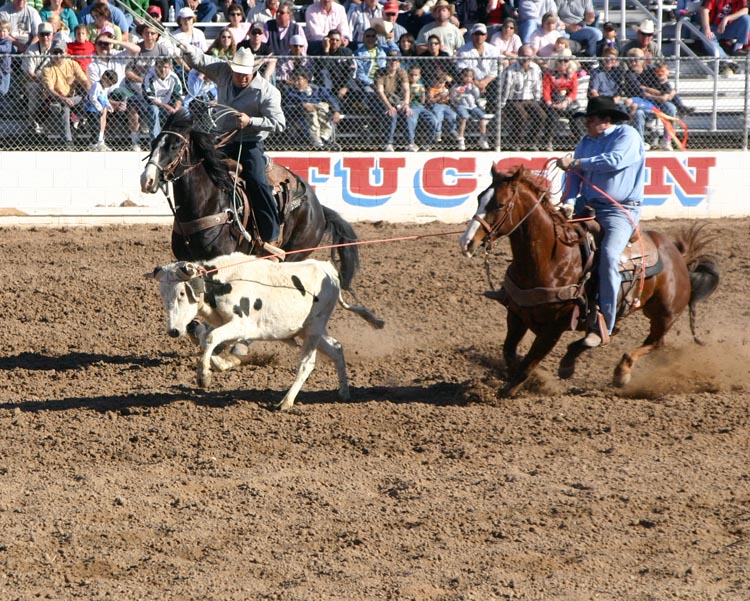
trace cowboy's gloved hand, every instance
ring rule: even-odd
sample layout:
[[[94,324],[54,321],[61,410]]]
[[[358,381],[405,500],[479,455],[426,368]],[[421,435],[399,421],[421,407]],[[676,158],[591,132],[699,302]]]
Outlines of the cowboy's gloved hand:
[[[565,171],[570,169],[575,160],[573,157],[567,156],[556,160],[557,167]]]
[[[560,212],[564,215],[566,219],[571,219],[573,215],[574,211],[574,206],[570,204],[565,204],[561,207]]]

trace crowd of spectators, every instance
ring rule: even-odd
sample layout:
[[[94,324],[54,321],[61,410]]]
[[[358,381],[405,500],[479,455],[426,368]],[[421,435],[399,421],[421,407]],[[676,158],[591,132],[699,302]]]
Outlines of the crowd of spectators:
[[[382,149],[392,151],[399,140],[411,151],[439,144],[465,149],[467,123],[476,122],[478,148],[490,148],[486,131],[492,114],[504,110],[511,138],[519,149],[551,148],[556,124],[566,119],[576,140],[583,132],[573,116],[578,110],[578,79],[589,74],[588,96],[610,95],[633,116],[632,124],[643,134],[645,121],[654,108],[671,118],[690,113],[673,91],[659,45],[654,40],[654,19],[644,19],[631,41],[620,42],[615,24],[600,22],[591,0],[347,0],[316,0],[302,7],[291,0],[225,0],[116,0],[11,0],[0,8],[0,111],[9,111],[8,96],[22,97],[28,129],[38,134],[52,114],[66,145],[71,145],[78,122],[92,117],[97,126],[93,148],[105,151],[108,118],[119,113],[128,127],[132,149],[142,149],[142,133],[155,138],[167,116],[185,106],[208,120],[216,96],[212,84],[183,64],[170,37],[211,54],[231,58],[238,48],[251,48],[262,75],[280,89],[290,115],[289,126],[313,148],[325,148],[343,114],[368,116],[380,123]],[[708,52],[715,46],[726,59],[746,53],[750,24],[746,0],[705,0],[699,5],[681,0],[678,16],[691,16],[703,28]],[[217,22],[225,25],[209,39],[197,22]],[[170,36],[161,33],[164,22],[170,25]],[[10,61],[12,54],[24,55],[20,61]]]

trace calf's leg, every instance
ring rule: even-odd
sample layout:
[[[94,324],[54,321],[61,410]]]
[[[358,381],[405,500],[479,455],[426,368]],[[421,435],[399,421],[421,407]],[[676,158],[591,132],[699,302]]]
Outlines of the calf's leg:
[[[210,386],[212,377],[211,374],[211,358],[216,348],[221,344],[228,341],[233,341],[241,338],[247,334],[243,329],[241,323],[232,321],[211,331],[206,335],[204,351],[198,368],[197,377],[199,386],[206,388]]]
[[[318,349],[332,361],[335,365],[337,372],[339,386],[338,393],[340,400],[347,401],[350,399],[350,392],[349,388],[344,355],[342,346],[336,339],[329,335],[323,335],[318,345]]]
[[[293,405],[296,397],[302,387],[312,371],[314,367],[316,357],[316,353],[321,337],[320,335],[310,335],[304,339],[299,361],[297,375],[292,385],[283,399],[276,407],[280,410],[289,410]]]

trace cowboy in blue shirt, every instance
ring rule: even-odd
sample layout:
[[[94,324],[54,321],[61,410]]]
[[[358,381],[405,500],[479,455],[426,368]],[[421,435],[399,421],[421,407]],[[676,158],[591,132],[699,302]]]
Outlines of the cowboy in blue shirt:
[[[642,139],[635,129],[624,123],[630,116],[618,107],[611,96],[600,96],[590,99],[584,117],[587,134],[576,147],[574,158],[566,157],[557,160],[558,167],[567,171],[563,211],[568,217],[573,214],[574,203],[579,210],[588,205],[595,209],[597,222],[601,225],[604,235],[599,251],[598,284],[598,304],[609,333],[613,331],[616,317],[617,299],[621,281],[618,267],[620,257],[639,221],[644,194],[645,172],[645,153]],[[596,326],[592,328],[582,341],[585,347],[597,347],[606,339]]]

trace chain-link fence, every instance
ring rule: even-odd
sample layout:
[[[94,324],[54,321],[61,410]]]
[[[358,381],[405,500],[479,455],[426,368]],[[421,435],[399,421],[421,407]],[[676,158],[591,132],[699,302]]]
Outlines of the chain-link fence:
[[[581,121],[572,118],[574,111],[585,108],[588,90],[608,79],[599,72],[615,69],[609,79],[621,86],[628,62],[620,59],[574,62],[564,67],[553,59],[507,60],[430,57],[275,57],[258,71],[281,90],[287,130],[268,139],[265,147],[270,151],[484,150],[571,150],[583,132]],[[29,75],[29,57],[11,56],[11,76],[7,94],[0,94],[0,147],[6,150],[101,149],[126,150],[145,149],[169,112],[153,102],[154,95],[166,103],[187,105],[206,129],[212,125],[212,92],[208,83],[175,61],[170,65],[178,83],[168,95],[160,77],[145,94],[132,80],[156,73],[151,59],[109,58],[110,62],[122,61],[116,85],[92,95],[86,79],[72,84],[64,99],[54,88],[69,57],[48,55],[34,58],[34,76]],[[633,114],[633,122],[643,133],[644,139],[653,149],[743,149],[747,147],[748,64],[735,64],[707,58],[665,60],[666,71],[647,64],[646,70],[678,94],[668,102],[652,102],[621,87],[622,107]],[[108,102],[112,109],[103,125],[100,107]],[[409,87],[409,102],[405,100],[404,87]]]

